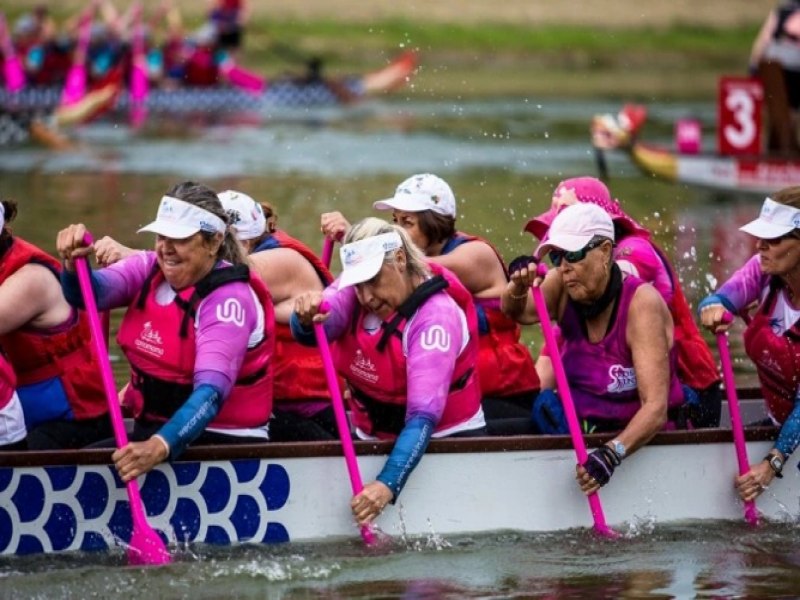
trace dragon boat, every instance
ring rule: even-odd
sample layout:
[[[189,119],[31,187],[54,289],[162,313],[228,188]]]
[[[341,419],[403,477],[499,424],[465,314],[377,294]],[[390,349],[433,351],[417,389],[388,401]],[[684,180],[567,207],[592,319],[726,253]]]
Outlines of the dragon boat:
[[[149,523],[170,545],[299,542],[359,538],[349,509],[350,485],[339,442],[192,447],[176,461],[161,465],[138,480]],[[575,456],[569,436],[515,436],[434,440],[394,506],[388,506],[376,524],[389,536],[469,534],[493,531],[549,532],[591,526],[593,517],[574,479]],[[110,463],[110,450],[90,450],[0,453],[0,555],[20,555],[74,551],[99,551],[124,545],[131,538],[132,522],[125,488]],[[742,519],[742,505],[734,491],[733,478],[737,465],[730,428],[662,432],[621,466],[601,495],[608,523],[620,530],[645,522],[666,523],[691,520]],[[797,520],[799,479],[796,457],[786,464],[783,477],[757,500],[758,509],[769,519]],[[380,470],[391,447],[389,442],[355,442],[363,479],[369,480]],[[748,456],[753,463],[768,453],[776,428],[756,426],[746,429]],[[756,390],[742,391],[744,418],[763,415],[763,404]],[[594,434],[586,436],[588,446],[597,446],[607,438]]]

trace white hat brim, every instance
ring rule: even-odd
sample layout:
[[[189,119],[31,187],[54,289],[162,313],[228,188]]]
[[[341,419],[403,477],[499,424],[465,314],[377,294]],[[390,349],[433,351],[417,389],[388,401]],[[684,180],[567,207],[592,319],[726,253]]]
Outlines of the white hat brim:
[[[549,250],[554,248],[570,252],[578,251],[585,247],[595,236],[595,234],[578,235],[558,234],[552,237],[548,237],[540,243],[535,253],[537,257],[541,259]]]
[[[173,222],[160,221],[156,220],[138,230],[137,233],[150,232],[172,239],[185,239],[190,237],[200,231],[200,228]]]
[[[384,254],[380,253],[365,259],[358,264],[344,269],[339,279],[339,289],[362,283],[371,279],[379,272],[384,261]]]
[[[771,223],[760,218],[758,218],[739,228],[740,230],[757,238],[766,240],[778,238],[791,232],[796,228],[792,225],[784,225]]]

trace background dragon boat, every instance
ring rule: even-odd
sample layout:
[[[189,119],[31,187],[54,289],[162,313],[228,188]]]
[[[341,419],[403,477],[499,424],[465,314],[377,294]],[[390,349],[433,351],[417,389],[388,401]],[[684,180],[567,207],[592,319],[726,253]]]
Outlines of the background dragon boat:
[[[359,537],[349,509],[350,486],[339,442],[318,443],[268,443],[263,445],[195,447],[175,462],[160,466],[139,480],[149,522],[170,545],[294,542]],[[386,534],[405,536],[470,533],[504,530],[540,532],[592,526],[592,519],[585,499],[574,480],[574,455],[568,435],[434,440],[395,505],[387,507],[377,524]],[[79,450],[75,451],[0,453],[0,554],[26,554],[107,550],[130,540],[132,525],[125,489],[109,462],[109,450]],[[737,466],[730,429],[662,432],[622,466],[601,493],[608,523],[620,529],[644,521],[662,523],[699,519],[742,519],[742,507],[732,485]],[[758,499],[758,510],[771,519],[797,520],[799,471],[796,456],[787,463],[784,477]],[[356,442],[363,479],[370,480],[381,468],[392,443]],[[766,454],[777,431],[770,426],[747,429],[749,458],[753,462]],[[605,441],[605,437],[589,435],[586,442],[593,447]],[[752,401],[752,407],[763,412],[763,402]]]
[[[646,174],[674,182],[717,189],[766,194],[791,185],[796,185],[800,180],[800,154],[790,151],[766,153],[762,151],[762,105],[764,91],[757,79],[722,78],[719,87],[717,135],[717,151],[711,152],[701,149],[701,124],[693,119],[675,123],[675,142],[673,146],[645,142],[640,135],[647,113],[645,106],[626,104],[618,115],[596,115],[591,122],[592,143],[597,153],[602,176],[607,175],[602,153],[607,150],[618,150],[627,153],[635,164]]]

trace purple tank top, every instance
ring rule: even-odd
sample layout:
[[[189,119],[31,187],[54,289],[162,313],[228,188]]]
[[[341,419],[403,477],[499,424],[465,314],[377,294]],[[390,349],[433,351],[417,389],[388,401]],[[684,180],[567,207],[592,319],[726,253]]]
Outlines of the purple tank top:
[[[613,323],[604,338],[595,344],[587,339],[581,318],[569,301],[560,323],[564,340],[563,355],[565,373],[569,382],[578,417],[584,419],[610,420],[628,422],[641,406],[631,352],[626,341],[627,318],[631,301],[637,288],[645,282],[633,276],[628,276],[623,280],[622,289]],[[669,409],[683,403],[683,394],[676,375],[675,348],[670,350],[670,386],[668,400]]]

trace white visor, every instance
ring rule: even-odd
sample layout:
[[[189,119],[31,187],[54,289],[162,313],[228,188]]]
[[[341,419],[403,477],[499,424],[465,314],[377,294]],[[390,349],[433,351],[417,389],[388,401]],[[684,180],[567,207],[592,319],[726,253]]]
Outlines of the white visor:
[[[224,221],[212,213],[193,204],[168,196],[163,196],[157,213],[156,220],[138,230],[137,233],[150,232],[158,234],[171,239],[185,239],[201,231],[212,233],[223,233],[226,228]]]
[[[740,230],[757,238],[766,240],[778,238],[791,232],[800,226],[800,209],[776,202],[770,198],[766,198],[763,204],[758,218],[741,227]]]
[[[339,289],[365,282],[373,278],[381,269],[386,253],[402,248],[402,241],[398,232],[389,232],[348,244],[343,245],[340,250],[340,257],[343,268],[339,281]]]

